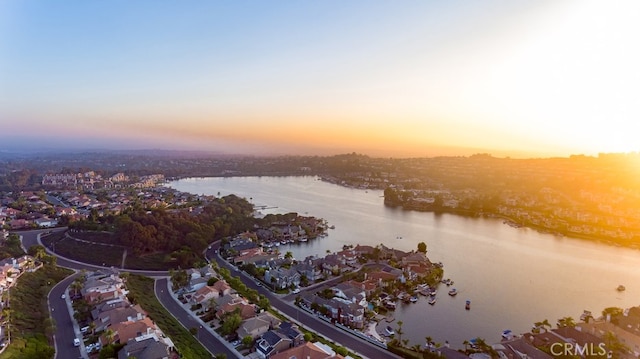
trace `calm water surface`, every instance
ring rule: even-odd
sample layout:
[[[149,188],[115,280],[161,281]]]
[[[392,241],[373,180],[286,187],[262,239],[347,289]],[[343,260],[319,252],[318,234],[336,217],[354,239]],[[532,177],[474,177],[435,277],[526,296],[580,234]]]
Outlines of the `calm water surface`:
[[[447,340],[455,347],[461,347],[464,340],[480,336],[490,342],[499,342],[501,330],[510,329],[520,333],[528,331],[534,322],[547,319],[553,324],[558,318],[570,316],[577,320],[584,309],[599,313],[606,307],[613,306],[625,308],[640,305],[640,251],[605,245],[582,240],[556,237],[524,228],[516,229],[503,224],[501,220],[405,211],[384,207],[381,191],[351,189],[323,182],[314,177],[237,177],[233,178],[192,178],[171,182],[167,186],[189,193],[215,195],[237,194],[258,206],[277,207],[262,211],[268,213],[294,212],[323,218],[336,227],[326,237],[301,244],[280,247],[281,251],[292,251],[297,259],[312,255],[324,256],[327,250],[338,251],[345,244],[380,244],[407,251],[416,249],[419,242],[427,242],[429,259],[444,264],[445,276],[454,280],[459,293],[456,297],[447,296],[447,286],[441,286],[434,306],[429,305],[423,296],[416,304],[400,304],[395,313],[396,320],[403,320],[403,339],[409,339],[411,344],[424,344],[426,335],[440,342]],[[464,310],[464,303],[467,299],[472,301],[471,310]],[[626,292],[615,291],[619,283],[626,286]]]

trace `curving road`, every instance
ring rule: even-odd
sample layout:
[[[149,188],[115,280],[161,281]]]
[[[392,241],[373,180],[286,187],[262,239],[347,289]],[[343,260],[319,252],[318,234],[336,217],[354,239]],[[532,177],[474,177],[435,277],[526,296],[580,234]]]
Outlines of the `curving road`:
[[[281,296],[276,295],[256,283],[253,278],[231,266],[217,255],[219,245],[215,244],[204,253],[208,260],[215,260],[219,266],[229,269],[232,274],[239,277],[249,287],[266,296],[270,301],[272,306],[289,317],[294,319],[310,330],[332,340],[337,344],[344,346],[366,358],[397,359],[401,357],[361,339],[349,334],[330,324],[318,319],[314,316],[283,300]],[[212,353],[225,353],[228,358],[238,357],[238,353],[231,350],[215,336],[205,328],[201,327],[202,323],[176,301],[168,291],[168,272],[162,271],[151,271],[129,270],[126,271],[156,278],[155,295],[163,305],[185,328],[198,327],[197,339]],[[59,319],[54,315],[57,324],[56,343],[61,347],[56,350],[72,350],[60,354],[60,358],[72,358],[79,353],[78,348],[73,347],[72,340],[75,333],[69,313],[63,305],[67,305],[60,297],[62,293],[74,279],[68,278],[61,283],[69,282],[55,287],[60,292],[50,293],[50,301],[56,305],[54,312],[61,310],[67,314],[68,323],[62,314]],[[92,265],[65,258],[46,250],[57,256],[57,265],[76,270],[88,269],[93,270],[104,268],[99,266]],[[31,246],[40,244],[38,235],[49,230],[34,230],[19,233],[23,236],[23,245],[26,249]],[[74,348],[77,353],[67,357],[67,353],[72,353]],[[67,228],[53,229],[53,231],[65,230]],[[66,342],[63,338],[69,338]],[[57,308],[59,304],[62,309]],[[67,328],[65,332],[63,328]]]

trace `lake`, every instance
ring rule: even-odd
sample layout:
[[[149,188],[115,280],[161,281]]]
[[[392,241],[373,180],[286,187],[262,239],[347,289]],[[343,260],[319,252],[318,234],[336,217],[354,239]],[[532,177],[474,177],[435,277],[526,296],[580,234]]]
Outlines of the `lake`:
[[[447,296],[447,286],[440,286],[436,304],[431,307],[423,296],[416,304],[399,304],[394,316],[403,322],[404,339],[410,339],[409,345],[425,343],[425,337],[430,336],[439,342],[449,341],[453,347],[461,348],[464,340],[480,337],[490,343],[499,341],[501,332],[507,328],[519,333],[528,332],[534,323],[546,319],[553,324],[560,318],[571,315],[577,322],[582,310],[590,310],[596,315],[609,306],[625,308],[640,305],[640,251],[583,240],[543,234],[527,228],[513,228],[494,218],[470,218],[453,215],[406,211],[383,206],[383,191],[352,189],[324,182],[315,177],[233,177],[229,178],[188,178],[166,184],[180,191],[196,194],[220,195],[235,194],[248,200],[257,206],[266,206],[262,213],[283,213],[292,212],[326,219],[335,229],[329,230],[327,237],[280,247],[281,252],[291,251],[298,260],[310,255],[325,256],[327,251],[340,251],[345,244],[384,245],[406,251],[415,250],[420,241],[428,245],[427,255],[432,261],[444,263],[445,278],[452,278],[459,293],[456,297]],[[620,284],[626,285],[626,291],[618,292],[615,288]],[[465,300],[471,300],[471,310],[464,310]]]

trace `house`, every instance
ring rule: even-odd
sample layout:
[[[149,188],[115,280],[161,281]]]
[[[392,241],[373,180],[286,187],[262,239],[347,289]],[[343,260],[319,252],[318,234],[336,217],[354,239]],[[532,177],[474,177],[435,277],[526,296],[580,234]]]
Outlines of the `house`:
[[[364,291],[366,297],[368,297],[378,288],[378,284],[376,282],[369,280],[365,280],[361,282],[354,280],[349,280],[351,281],[343,282],[349,284],[354,287],[356,287]]]
[[[190,291],[197,291],[206,286],[208,282],[208,278],[197,277],[199,278],[191,279],[189,283],[189,287]]]
[[[328,275],[338,275],[350,269],[345,263],[344,265],[342,258],[336,254],[329,254],[323,258],[321,265],[322,273]]]
[[[274,287],[278,289],[283,289],[291,287],[298,287],[300,283],[301,276],[299,272],[292,268],[289,269],[282,267],[274,270],[269,270],[265,271],[264,278],[266,283],[273,284]]]
[[[354,285],[354,283],[350,281],[351,282],[346,282],[340,283],[332,288],[335,296],[346,300],[352,303],[355,303],[365,308],[368,304],[366,298],[366,293],[363,289],[359,287]]]
[[[170,359],[171,349],[165,342],[160,340],[156,335],[150,335],[137,338],[133,338],[127,341],[127,343],[118,353],[118,359],[127,359],[131,358],[142,359]]]
[[[248,336],[252,337],[254,339],[259,337],[268,331],[279,326],[281,321],[275,317],[268,312],[264,312],[255,317],[246,320],[242,322],[242,323],[236,332],[239,338],[244,338]]]
[[[588,323],[577,323],[576,328],[583,332],[590,334],[603,339],[608,333],[612,333],[617,337],[621,344],[625,345],[631,352],[633,356],[637,358],[640,357],[640,336],[627,329],[631,329],[627,327],[624,328],[607,321],[592,321]]]
[[[256,352],[260,357],[265,358],[270,358],[274,354],[281,352],[290,348],[292,344],[292,340],[285,335],[274,330],[270,330],[263,334],[260,339],[256,343]]]
[[[304,342],[304,334],[300,331],[298,327],[290,322],[282,322],[276,330],[280,333],[284,335],[288,338],[292,340],[292,345],[297,346]]]
[[[133,322],[141,320],[146,317],[146,312],[138,305],[133,306],[120,306],[109,310],[103,311],[97,315],[94,322],[95,324],[95,331],[101,331],[115,324],[128,321]]]
[[[336,254],[341,262],[341,263],[352,267],[356,267],[358,264],[358,260],[359,254],[353,249],[348,249],[341,251],[336,253]]]
[[[328,299],[309,293],[301,296],[301,301],[304,306],[311,308],[314,304],[320,307],[324,307],[326,310],[326,315],[333,321],[352,328],[363,329],[365,322],[365,307],[359,305],[338,297]]]
[[[402,258],[402,262],[403,266],[413,265],[430,264],[430,262],[425,253],[421,252],[412,252]]]
[[[245,320],[254,317],[256,314],[256,308],[254,304],[250,304],[246,302],[243,298],[241,301],[234,301],[230,303],[220,306],[216,314],[216,318],[221,319],[226,315],[232,313],[237,309],[239,309],[239,313],[242,319]]]
[[[232,288],[223,280],[218,280],[211,286],[205,286],[198,290],[196,292],[191,298],[191,303],[196,304],[202,304],[203,306],[207,306],[209,300],[218,298],[222,296],[230,294]]]
[[[58,222],[57,220],[48,218],[47,217],[43,217],[35,220],[34,223],[38,226],[42,228],[48,228],[56,226]]]
[[[300,274],[301,278],[305,277],[310,284],[320,279],[323,273],[313,264],[313,261],[307,261],[306,259],[303,261],[293,265],[292,268],[296,270]]]
[[[272,355],[270,359],[289,359],[293,358],[308,359],[328,359],[330,358],[343,359],[344,357],[334,352],[330,347],[319,342],[314,343],[308,342],[302,345],[291,348]]]
[[[111,342],[116,343],[125,343],[134,338],[154,333],[160,333],[155,324],[150,318],[146,317],[144,319],[136,321],[129,321],[116,323],[111,326],[111,330],[113,331],[113,338]],[[100,341],[103,346],[110,343],[109,339],[104,334],[100,337]]]
[[[493,346],[494,349],[500,353],[500,357],[506,358],[523,359],[552,359],[553,357],[537,348],[530,343],[524,338],[520,337],[512,340],[502,342]]]

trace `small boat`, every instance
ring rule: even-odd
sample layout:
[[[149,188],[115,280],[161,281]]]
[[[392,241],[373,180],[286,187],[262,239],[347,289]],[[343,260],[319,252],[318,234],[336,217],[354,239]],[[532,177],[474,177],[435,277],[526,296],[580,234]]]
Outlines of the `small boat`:
[[[391,326],[387,326],[385,329],[385,332],[390,336],[395,334],[395,332]]]
[[[465,308],[466,310],[470,310],[471,301],[469,300],[467,300],[465,304]]]
[[[617,291],[625,291],[626,289],[624,285],[620,285],[617,287]]]
[[[510,330],[505,330],[501,333],[501,337],[506,340],[510,340],[514,338],[514,335],[512,331]]]
[[[457,295],[457,290],[458,289],[454,288],[450,290],[449,290],[448,294],[451,296],[453,296]]]
[[[410,301],[412,303],[416,303],[418,300],[419,299],[415,296],[411,296]]]
[[[436,303],[436,298],[432,296],[428,301],[428,304],[433,305]]]
[[[395,310],[396,309],[396,305],[395,303],[391,301],[388,301],[384,303],[384,305],[387,309],[391,310]]]

